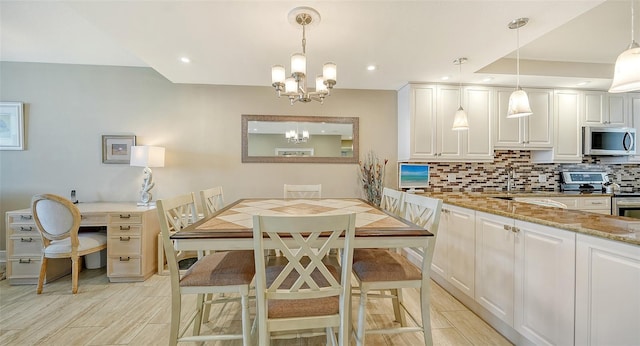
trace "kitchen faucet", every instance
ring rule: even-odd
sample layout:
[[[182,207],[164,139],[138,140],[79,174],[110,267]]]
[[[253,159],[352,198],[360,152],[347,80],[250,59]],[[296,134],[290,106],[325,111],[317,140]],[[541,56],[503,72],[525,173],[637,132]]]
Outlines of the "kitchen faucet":
[[[506,168],[507,176],[507,192],[510,192],[512,189],[514,174],[514,170],[512,167],[508,167]]]

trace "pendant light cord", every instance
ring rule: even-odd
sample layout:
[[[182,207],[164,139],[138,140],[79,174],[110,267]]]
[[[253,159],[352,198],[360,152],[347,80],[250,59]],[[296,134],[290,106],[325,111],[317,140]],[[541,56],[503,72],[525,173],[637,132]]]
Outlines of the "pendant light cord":
[[[517,35],[517,52],[516,50],[517,56],[517,89],[519,89],[520,88],[519,83],[519,73],[520,69],[519,52],[519,25],[516,29]]]
[[[631,38],[632,46],[635,41],[634,32],[634,4],[635,0],[631,0]]]
[[[459,58],[458,62],[459,68],[459,107],[462,107],[462,74],[461,72],[462,58]]]

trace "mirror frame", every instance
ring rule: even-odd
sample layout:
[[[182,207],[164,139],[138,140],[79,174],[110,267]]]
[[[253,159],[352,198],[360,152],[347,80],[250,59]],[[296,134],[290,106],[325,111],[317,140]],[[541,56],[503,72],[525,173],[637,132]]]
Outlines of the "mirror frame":
[[[242,114],[241,134],[242,138],[242,163],[334,163],[359,164],[359,117],[339,117],[317,116],[287,116],[265,115],[252,115]],[[353,127],[353,157],[290,157],[268,156],[248,156],[248,121],[294,122],[323,122],[345,124],[351,124]]]

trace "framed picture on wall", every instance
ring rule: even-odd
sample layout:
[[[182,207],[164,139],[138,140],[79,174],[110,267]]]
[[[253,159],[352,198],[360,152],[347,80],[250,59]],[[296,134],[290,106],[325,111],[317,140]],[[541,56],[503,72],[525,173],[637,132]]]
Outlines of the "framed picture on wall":
[[[131,147],[136,145],[136,135],[102,135],[102,162],[106,164],[129,164],[131,155]]]
[[[24,125],[23,102],[0,102],[0,150],[24,150]]]

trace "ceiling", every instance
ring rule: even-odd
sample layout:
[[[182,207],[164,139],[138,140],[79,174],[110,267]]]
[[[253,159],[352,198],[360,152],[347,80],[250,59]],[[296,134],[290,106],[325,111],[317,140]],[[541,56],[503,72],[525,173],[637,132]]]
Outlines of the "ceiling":
[[[307,30],[307,70],[310,75],[320,74],[323,62],[332,61],[338,64],[337,88],[397,90],[408,82],[441,82],[442,76],[450,76],[448,82],[514,86],[516,81],[515,70],[516,31],[508,29],[507,24],[518,17],[530,17],[529,24],[520,29],[521,85],[527,86],[594,89],[609,89],[616,56],[628,47],[631,40],[630,1],[607,0],[537,1],[512,0],[498,1],[475,0],[405,1],[89,1],[0,1],[0,60],[7,61],[150,67],[174,83],[263,86],[271,85],[270,67],[275,64],[284,64],[289,72],[289,55],[301,50],[301,29],[288,21],[288,13],[297,6],[311,6],[321,14],[321,21]],[[462,66],[462,78],[453,60],[465,56],[469,61]],[[192,60],[188,65],[179,60],[186,55]],[[366,65],[376,64],[377,70],[367,71]],[[589,81],[585,86],[576,87],[582,81]]]

